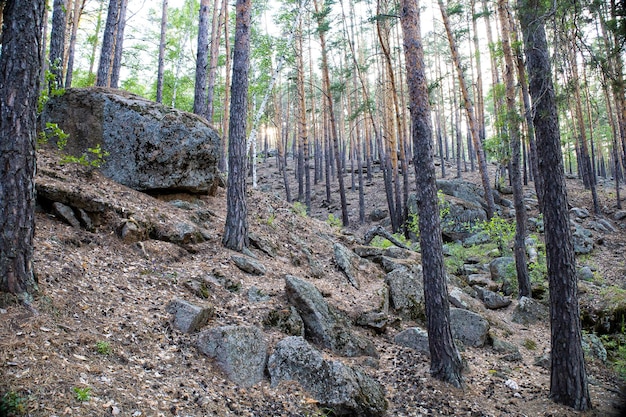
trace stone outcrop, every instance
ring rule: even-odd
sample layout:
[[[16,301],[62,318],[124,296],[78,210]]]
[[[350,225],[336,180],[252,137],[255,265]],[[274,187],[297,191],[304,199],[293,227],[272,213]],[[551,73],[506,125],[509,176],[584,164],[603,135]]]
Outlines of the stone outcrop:
[[[348,324],[335,309],[331,308],[314,285],[288,274],[285,278],[287,299],[296,309],[304,322],[305,330],[305,337],[312,342],[342,355],[351,357],[360,356],[378,356],[375,347],[371,341],[351,331]]]
[[[359,369],[350,367],[339,361],[326,360],[319,351],[314,348],[301,337],[292,336],[279,341],[268,361],[268,369],[272,385],[275,386],[282,381],[297,381],[321,406],[332,410],[332,415],[343,416],[352,416],[375,417],[384,415],[387,408],[384,389],[381,384]]]
[[[63,95],[51,98],[47,103],[41,116],[42,123],[55,123],[69,135],[65,152],[77,156],[84,154],[88,148],[94,148],[98,145],[110,154],[101,168],[104,175],[119,183],[140,191],[184,191],[198,193],[211,193],[217,185],[220,138],[214,129],[201,117],[156,103],[124,91],[100,88],[67,89]]]
[[[262,380],[267,361],[267,345],[262,331],[255,326],[223,326],[206,330],[200,333],[197,343],[198,348],[200,352],[216,360],[217,365],[227,376],[231,380],[237,384],[247,387],[254,385]]]

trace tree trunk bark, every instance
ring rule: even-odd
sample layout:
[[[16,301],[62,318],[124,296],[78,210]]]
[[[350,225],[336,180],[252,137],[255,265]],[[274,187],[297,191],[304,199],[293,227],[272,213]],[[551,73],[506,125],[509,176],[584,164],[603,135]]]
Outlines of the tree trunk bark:
[[[456,44],[445,7],[442,0],[438,1],[449,42],[452,56],[457,72],[459,83],[463,96],[471,134],[474,146],[478,159],[478,163],[487,206],[487,216],[489,219],[493,217],[495,210],[495,204],[488,174],[486,158],[479,132],[478,124],[476,120],[473,106],[469,94],[466,81],[463,72]]]
[[[510,39],[508,0],[498,0],[498,12],[500,20],[502,34],[501,41],[505,64],[504,80],[505,80],[507,112],[506,123],[508,128],[510,151],[510,173],[513,191],[516,222],[516,229],[514,241],[514,255],[516,266],[518,289],[518,297],[532,297],[530,278],[527,261],[525,241],[526,235],[526,224],[527,216],[523,196],[523,188],[520,169],[520,148],[519,121],[515,99],[516,97],[514,73],[515,69]]]
[[[409,0],[401,0],[401,23],[404,35],[404,45],[409,91],[414,151],[414,165],[418,194],[419,223],[423,265],[424,289],[431,361],[430,371],[432,376],[450,383],[459,388],[462,384],[462,364],[460,355],[453,341],[450,324],[448,295],[445,280],[445,272],[443,260],[443,245],[440,227],[439,212],[433,155],[427,82],[425,76],[423,54],[419,23],[419,6],[417,1]]]
[[[128,0],[120,0],[120,10],[116,32],[115,49],[112,66],[110,86],[113,88],[119,88],[119,82],[122,59],[124,35],[126,20],[126,13]]]
[[[75,0],[74,6],[72,14],[72,26],[69,44],[68,57],[66,71],[65,88],[70,88],[72,83],[74,63],[74,59],[76,46],[78,27],[80,20],[85,4],[86,0]]]
[[[157,79],[156,96],[156,102],[162,103],[163,95],[164,74],[165,60],[166,33],[167,31],[167,20],[168,0],[163,0],[162,7],[161,27],[160,34],[159,52],[158,61]]]
[[[120,10],[120,0],[110,0],[109,2],[107,18],[105,26],[100,56],[100,60],[97,73],[96,82],[96,86],[106,87],[110,87],[110,75],[115,47],[115,37],[116,27]]]
[[[219,168],[222,172],[227,171],[227,150],[228,144],[226,139],[229,137],[230,93],[227,87],[224,92],[224,97],[223,104],[224,114],[222,122],[222,141]],[[230,85],[231,69],[231,53],[229,33],[229,27],[227,18],[228,14],[228,0],[223,0],[221,11],[221,18],[224,23],[225,61],[225,84],[226,86]]]
[[[205,116],[206,106],[206,95],[207,79],[208,61],[209,39],[209,12],[210,0],[201,0],[199,12],[198,34],[197,45],[197,55],[195,73],[194,102],[193,107],[193,112],[198,115]]]
[[[34,295],[39,291],[33,268],[33,249],[35,198],[34,178],[36,167],[35,155],[37,106],[40,89],[40,73],[42,66],[42,35],[45,4],[43,0],[14,0],[5,2],[3,13],[3,28],[0,61],[0,172],[0,244],[0,291],[16,295],[19,301],[30,307]]]
[[[237,0],[236,7],[236,17],[235,40],[233,59],[233,69],[229,133],[229,171],[227,183],[227,215],[222,243],[227,248],[237,251],[241,251],[248,246],[248,229],[246,195],[246,144],[247,104],[249,64],[251,11],[251,0]]]
[[[213,102],[219,54],[220,36],[220,29],[223,23],[226,24],[221,20],[222,13],[217,11],[220,4],[220,0],[214,0],[212,21],[209,63],[208,74],[207,96],[206,109],[206,118],[211,124],[213,120],[214,110]]]
[[[50,36],[49,67],[54,79],[50,81],[49,89],[50,91],[62,88],[63,84],[65,45],[65,37],[67,22],[67,0],[54,0],[53,4],[52,25]]]
[[[581,342],[582,337],[577,292],[577,279],[574,252],[569,221],[557,109],[543,19],[544,9],[540,0],[519,0],[519,16],[523,33],[529,79],[529,90],[533,103],[534,125],[537,139],[538,161],[539,173],[542,177],[544,190],[544,213],[546,248],[550,291],[551,341],[551,369],[550,396],[555,402],[564,404],[580,411],[591,408],[584,357]]]

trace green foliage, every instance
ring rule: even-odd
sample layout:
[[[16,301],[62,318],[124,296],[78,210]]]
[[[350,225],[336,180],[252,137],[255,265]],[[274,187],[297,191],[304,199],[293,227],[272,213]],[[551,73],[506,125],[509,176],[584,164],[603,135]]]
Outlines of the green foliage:
[[[106,341],[98,341],[96,344],[96,352],[102,355],[108,355],[112,352],[111,348],[110,343]]]
[[[446,201],[444,193],[440,190],[438,190],[437,193],[440,220],[443,221],[450,213],[450,204]],[[408,218],[404,225],[405,229],[413,233],[417,236],[419,236],[419,215],[416,213],[409,213]]]
[[[460,274],[464,265],[468,259],[476,259],[483,264],[488,263],[491,259],[490,253],[492,253],[496,247],[495,243],[489,243],[481,244],[465,247],[459,243],[450,243],[446,245],[447,251],[447,255],[444,259],[444,263],[448,272],[454,274]]]
[[[515,223],[506,220],[498,216],[494,216],[491,220],[479,222],[472,227],[472,231],[479,233],[479,232],[486,233],[489,237],[491,241],[496,242],[497,245],[502,254],[509,253],[511,252],[510,247],[515,234]]]
[[[612,364],[619,377],[626,381],[626,319],[622,316],[621,332],[611,335],[603,335],[599,338],[607,352],[608,361]]]
[[[370,243],[371,246],[382,249],[386,249],[394,245],[389,240],[379,236],[375,236]]]
[[[92,389],[89,387],[73,387],[73,391],[75,395],[75,399],[80,402],[85,402],[89,401],[91,397],[91,393]]]
[[[296,214],[302,217],[306,217],[307,215],[307,209],[306,205],[298,201],[297,201],[293,203],[292,211]],[[329,214],[329,219],[332,215],[334,219],[335,218],[332,214]],[[338,226],[339,227],[341,226],[341,222]],[[332,225],[329,220],[329,224],[331,224]]]
[[[37,144],[41,146],[47,143],[52,139],[56,141],[58,149],[63,149],[66,145],[69,134],[65,133],[56,123],[47,122],[44,130],[39,133],[37,140]]]
[[[12,416],[23,415],[26,413],[27,405],[27,398],[22,396],[16,392],[11,390],[4,394],[0,400],[0,416]]]
[[[529,350],[534,350],[537,348],[537,344],[534,340],[530,339],[525,339],[523,343],[524,347]]]
[[[106,157],[110,155],[108,151],[103,150],[98,143],[95,148],[87,148],[87,153],[83,153],[80,157],[78,157],[71,155],[63,155],[59,163],[62,165],[69,163],[74,163],[89,167],[100,168],[104,163]]]
[[[337,228],[341,228],[342,226],[342,220],[338,217],[331,213],[330,212],[326,221],[331,227]]]
[[[52,97],[62,96],[65,92],[65,88],[55,88],[55,75],[50,71],[46,69],[44,81],[44,86],[49,86],[49,88],[43,88],[38,98],[37,112],[40,113],[42,112],[44,107],[48,100]]]

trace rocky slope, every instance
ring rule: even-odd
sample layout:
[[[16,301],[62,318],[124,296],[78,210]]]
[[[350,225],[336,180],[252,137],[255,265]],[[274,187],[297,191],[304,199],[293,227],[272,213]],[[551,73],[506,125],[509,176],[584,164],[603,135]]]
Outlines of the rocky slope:
[[[280,188],[268,180],[276,175],[268,162],[262,175],[269,187],[248,193],[249,219],[254,244],[245,258],[260,267],[243,267],[238,254],[224,249],[220,244],[225,215],[225,191],[220,188],[214,196],[175,194],[157,198],[131,190],[77,165],[58,166],[55,155],[43,151],[39,156],[38,188],[40,204],[36,220],[36,269],[42,294],[35,303],[38,314],[8,303],[0,311],[0,392],[23,402],[25,413],[34,416],[70,415],[85,416],[119,415],[124,416],[313,416],[332,415],[332,401],[306,382],[296,383],[269,368],[257,384],[234,383],[220,360],[211,358],[198,348],[199,334],[226,326],[257,327],[271,354],[288,352],[286,337],[303,333],[298,321],[287,323],[298,305],[289,289],[290,276],[315,287],[339,324],[357,339],[371,344],[367,354],[350,354],[340,346],[312,338],[315,359],[363,374],[384,389],[387,411],[370,407],[371,415],[571,416],[573,411],[549,401],[549,370],[541,366],[541,356],[549,351],[549,330],[547,320],[530,323],[513,319],[520,302],[490,310],[468,286],[468,275],[451,276],[450,285],[461,291],[455,301],[484,318],[488,331],[481,342],[460,344],[467,365],[465,389],[456,389],[429,378],[427,353],[405,346],[399,333],[424,324],[419,309],[401,309],[391,290],[390,273],[405,271],[404,278],[415,284],[420,254],[388,250],[385,257],[393,266],[367,255],[361,244],[365,227],[344,231],[304,215],[277,195]],[[592,278],[581,285],[585,302],[596,305],[606,287],[623,286],[623,261],[624,223],[614,222],[616,232],[594,232],[596,249],[582,261],[593,266],[602,283]],[[610,367],[591,354],[587,357],[591,396],[595,409],[579,416],[618,416],[623,397],[621,382]],[[207,322],[193,332],[184,334],[168,306],[175,299],[208,308]],[[77,223],[74,227],[62,220],[61,208],[56,202],[72,207]],[[358,408],[335,408],[336,413],[367,415]],[[346,265],[336,253],[339,246],[350,249]],[[304,335],[310,339],[310,325],[304,321]],[[369,199],[372,209],[385,206]],[[573,204],[584,207],[584,197]],[[479,262],[480,274],[489,274]],[[316,215],[325,219],[327,211]],[[81,209],[87,216],[81,222]],[[579,219],[587,227],[589,220]]]

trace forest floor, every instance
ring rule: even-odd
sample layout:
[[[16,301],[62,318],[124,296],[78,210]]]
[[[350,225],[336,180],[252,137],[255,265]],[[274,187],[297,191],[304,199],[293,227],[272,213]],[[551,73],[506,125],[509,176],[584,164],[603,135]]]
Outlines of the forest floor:
[[[332,303],[352,317],[377,306],[384,273],[370,266],[360,270],[361,290],[354,289],[333,264],[333,240],[350,246],[361,240],[370,223],[342,230],[324,222],[329,213],[323,183],[315,186],[312,217],[303,216],[285,202],[281,176],[277,174],[274,159],[260,164],[259,190],[249,191],[248,214],[251,231],[271,242],[278,254],[273,257],[254,251],[267,270],[264,276],[247,275],[235,267],[230,258],[235,253],[223,248],[220,243],[226,213],[224,188],[214,196],[168,196],[189,201],[210,211],[211,234],[205,242],[183,247],[152,239],[139,244],[123,242],[115,231],[119,224],[104,222],[94,233],[70,227],[42,209],[36,213],[35,266],[41,293],[34,303],[37,313],[20,306],[7,304],[0,309],[0,395],[17,407],[21,400],[23,415],[40,416],[323,416],[328,414],[296,383],[282,383],[273,388],[266,380],[250,388],[242,388],[227,380],[210,359],[197,352],[194,335],[183,334],[172,328],[166,306],[170,300],[181,298],[199,305],[212,304],[215,312],[208,325],[251,324],[261,327],[269,311],[288,306],[284,290],[284,274],[290,274],[311,280]],[[381,357],[376,361],[340,358],[345,363],[364,366],[367,372],[385,386],[389,403],[388,416],[617,416],[624,401],[623,382],[610,366],[594,359],[586,362],[593,410],[577,413],[548,399],[550,371],[533,364],[536,357],[549,350],[550,332],[548,323],[523,326],[509,320],[514,303],[508,309],[480,312],[491,322],[491,333],[520,347],[521,362],[505,362],[491,347],[461,349],[467,365],[464,389],[457,389],[429,377],[429,358],[393,343],[393,336],[401,329],[420,324],[407,320],[379,336],[357,327],[357,331],[373,340]],[[175,217],[183,213],[179,207],[102,180],[98,175],[75,175],[79,167],[47,165],[59,177],[73,178],[76,190],[115,193],[119,205]],[[592,261],[607,283],[626,288],[626,231],[622,228],[618,233],[607,234],[586,261]],[[380,172],[366,189],[366,214],[375,208],[386,208]],[[590,199],[577,180],[567,180],[571,206],[592,208]],[[188,283],[197,280],[210,281],[224,276],[232,285],[213,285],[207,299],[200,298]],[[612,189],[598,187],[604,214],[608,217],[616,210]],[[304,247],[323,270],[322,278],[312,278]],[[358,193],[348,191],[351,219],[358,220]],[[285,335],[273,328],[263,329],[271,347]],[[265,301],[252,302],[248,292],[253,287],[269,297]],[[337,185],[333,183],[331,211],[338,200]],[[504,383],[513,379],[520,388],[514,391]],[[476,174],[464,173],[464,178],[479,183]],[[292,193],[298,189],[292,181]]]

